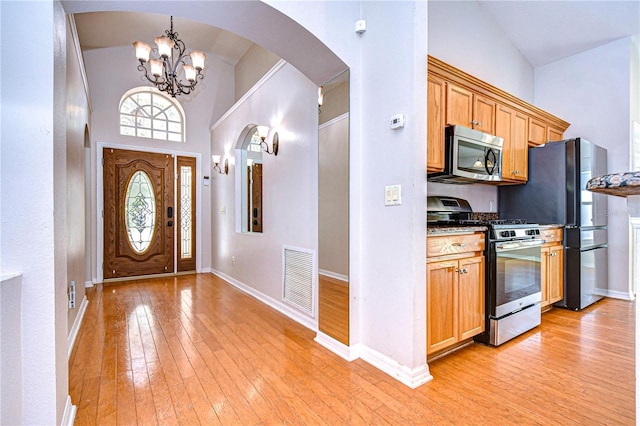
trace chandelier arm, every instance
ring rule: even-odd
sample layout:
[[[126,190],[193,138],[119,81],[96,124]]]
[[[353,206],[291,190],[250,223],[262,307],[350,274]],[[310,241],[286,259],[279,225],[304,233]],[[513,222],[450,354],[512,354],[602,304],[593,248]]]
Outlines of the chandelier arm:
[[[143,76],[150,82],[156,84],[154,85],[162,84],[163,80],[160,80],[154,76],[154,78],[150,77],[147,69],[142,62],[136,67],[139,71],[143,72]]]
[[[189,55],[185,55],[186,47],[185,43],[178,37],[178,33],[173,31],[173,17],[171,17],[171,25],[170,29],[165,31],[166,36],[174,43],[170,56],[161,58],[163,65],[163,77],[150,76],[149,71],[142,60],[138,66],[138,70],[143,73],[145,78],[150,82],[154,84],[158,90],[168,93],[174,98],[178,95],[183,94],[187,95],[194,91],[198,81],[203,79],[202,69],[198,69],[195,78],[192,82],[184,83],[178,78],[179,68],[188,65],[193,65],[190,59],[188,64],[186,58]]]

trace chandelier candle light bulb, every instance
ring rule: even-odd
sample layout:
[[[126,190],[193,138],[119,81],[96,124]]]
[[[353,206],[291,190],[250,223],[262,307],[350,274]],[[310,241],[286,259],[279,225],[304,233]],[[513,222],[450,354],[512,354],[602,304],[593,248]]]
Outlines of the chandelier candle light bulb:
[[[166,36],[159,36],[154,39],[158,49],[152,49],[150,45],[139,40],[133,43],[139,64],[137,68],[141,71],[146,79],[155,85],[157,89],[174,97],[182,94],[188,95],[194,90],[198,80],[205,78],[202,73],[206,57],[205,53],[198,51],[193,51],[188,54],[185,53],[186,47],[184,42],[178,37],[178,33],[173,31],[173,17],[171,17],[171,29],[165,31]],[[159,58],[149,59],[152,50],[158,54]],[[181,80],[183,73],[186,82]]]

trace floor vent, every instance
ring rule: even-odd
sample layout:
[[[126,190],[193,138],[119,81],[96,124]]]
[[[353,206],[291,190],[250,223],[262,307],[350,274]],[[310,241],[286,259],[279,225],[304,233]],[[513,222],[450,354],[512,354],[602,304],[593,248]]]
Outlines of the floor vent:
[[[314,265],[315,257],[313,251],[297,248],[283,247],[284,294],[284,300],[297,307],[308,314],[313,315],[313,289]]]

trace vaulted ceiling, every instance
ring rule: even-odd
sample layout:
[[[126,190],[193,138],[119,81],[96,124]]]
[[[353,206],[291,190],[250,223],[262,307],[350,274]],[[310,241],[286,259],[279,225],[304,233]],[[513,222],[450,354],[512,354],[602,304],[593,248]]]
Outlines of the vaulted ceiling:
[[[537,67],[607,43],[620,38],[640,33],[640,1],[513,1],[473,0],[478,2],[482,9],[489,15],[533,66]],[[167,15],[133,12],[89,12],[75,15],[76,23],[82,48],[89,49],[128,45],[137,39],[152,43],[155,36],[161,35],[171,26]],[[175,17],[174,29],[186,43],[188,48],[215,54],[234,66],[251,46],[252,42],[231,32],[186,19]]]

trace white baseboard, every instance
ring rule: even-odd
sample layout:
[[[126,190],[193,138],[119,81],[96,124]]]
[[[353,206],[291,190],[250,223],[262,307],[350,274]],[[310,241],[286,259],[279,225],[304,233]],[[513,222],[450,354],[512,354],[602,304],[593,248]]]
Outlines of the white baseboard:
[[[92,281],[85,281],[85,288],[90,288],[94,286],[94,282]]]
[[[607,289],[607,290],[600,289],[596,289],[595,288],[594,293],[602,296],[614,298],[618,299],[631,301],[635,299],[629,294],[631,293]]]
[[[330,351],[344,359],[350,362],[355,360],[359,358],[359,345],[351,346],[344,345],[343,343],[319,331],[318,331],[314,340],[316,342]]]
[[[211,273],[219,277],[243,292],[257,299],[276,310],[288,317],[313,331],[317,331],[317,320],[308,316],[301,312],[296,310],[289,305],[275,299],[258,291],[252,287],[233,278],[217,270],[213,269]]]
[[[85,315],[88,304],[88,300],[85,294],[81,303],[77,314],[72,327],[69,333],[68,338],[68,358],[70,358],[79,330]]]
[[[330,271],[319,269],[318,272],[321,276],[322,275],[335,279],[342,281],[347,282],[349,281],[349,277],[346,275],[340,274]]]
[[[207,268],[202,268],[200,272],[198,273],[213,273],[213,271],[211,267],[205,267]]]
[[[77,408],[74,404],[73,406],[70,395],[68,395],[67,398],[63,415],[61,422],[61,426],[73,426],[75,421],[75,417],[77,412]]]
[[[430,382],[433,378],[426,363],[418,367],[411,369],[402,365],[393,359],[372,349],[362,345],[360,349],[360,358],[391,376],[407,386],[414,389],[425,383]]]

